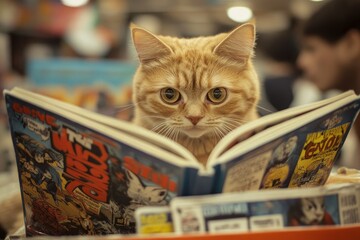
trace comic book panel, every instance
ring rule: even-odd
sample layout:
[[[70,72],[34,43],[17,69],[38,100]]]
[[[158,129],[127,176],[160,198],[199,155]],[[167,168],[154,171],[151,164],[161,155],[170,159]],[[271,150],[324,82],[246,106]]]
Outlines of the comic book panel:
[[[224,174],[218,183],[217,192],[233,192],[251,190],[274,188],[301,187],[310,187],[323,185],[326,181],[335,162],[339,156],[340,150],[346,138],[359,107],[358,103],[351,103],[308,124],[270,141],[260,147],[253,150],[226,163],[221,168],[226,169]]]
[[[181,181],[183,177],[184,170],[164,162],[127,145],[47,111],[38,108],[7,95],[7,105],[13,140],[16,153],[28,235],[42,233],[54,235],[100,234],[119,233],[135,233],[134,211],[140,206],[160,206],[167,205],[172,198],[178,194],[182,188]]]
[[[143,207],[137,209],[135,213],[137,228],[137,233],[142,234],[153,234],[166,233],[170,233],[174,232],[174,230],[170,208],[171,207]]]

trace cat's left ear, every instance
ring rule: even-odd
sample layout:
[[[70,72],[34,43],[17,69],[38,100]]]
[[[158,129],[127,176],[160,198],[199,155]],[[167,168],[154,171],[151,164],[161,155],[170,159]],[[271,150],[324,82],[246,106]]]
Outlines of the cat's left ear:
[[[232,31],[215,47],[214,52],[216,55],[233,60],[242,64],[245,64],[248,60],[253,54],[253,50],[255,45],[255,26],[252,24],[243,24]]]

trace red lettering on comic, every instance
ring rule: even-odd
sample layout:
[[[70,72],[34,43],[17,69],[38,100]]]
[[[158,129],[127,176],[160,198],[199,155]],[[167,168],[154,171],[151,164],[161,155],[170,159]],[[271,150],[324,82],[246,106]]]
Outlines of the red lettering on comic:
[[[50,126],[54,128],[54,129],[58,129],[58,124],[56,124],[56,118],[48,114],[46,114],[36,109],[33,109],[27,106],[21,104],[17,102],[14,102],[12,105],[12,109],[16,112],[20,114],[24,114],[32,117],[33,118],[37,119],[43,123],[45,123]]]
[[[172,192],[176,192],[177,190],[177,183],[170,179],[168,175],[157,172],[152,169],[148,166],[141,163],[133,158],[129,156],[125,156],[127,157],[124,157],[124,167],[135,174],[160,186],[163,188],[168,190]]]
[[[110,179],[108,175],[108,168],[107,161],[109,157],[105,145],[95,139],[92,139],[91,149],[86,148],[72,138],[69,137],[68,129],[63,127],[60,133],[56,132],[52,132],[52,143],[55,149],[65,154],[64,174],[69,180],[66,186],[67,191],[72,192],[77,188],[83,191],[88,196],[97,201],[106,202],[108,201],[109,184]]]
[[[341,143],[342,136],[338,136],[332,135],[328,137],[327,137],[320,142],[316,143],[312,142],[308,143],[305,149],[305,156],[304,154],[305,159],[309,159],[318,154],[320,154],[327,151],[331,149],[336,149]]]

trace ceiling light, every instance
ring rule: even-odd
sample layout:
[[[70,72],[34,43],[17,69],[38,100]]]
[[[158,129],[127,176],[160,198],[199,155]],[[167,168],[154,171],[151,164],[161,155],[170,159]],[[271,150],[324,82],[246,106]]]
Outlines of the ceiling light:
[[[89,0],[61,0],[61,1],[65,6],[74,7],[79,7],[84,5],[88,3]]]
[[[237,6],[236,7],[232,7],[228,8],[227,13],[227,14],[229,18],[236,22],[245,22],[251,19],[253,15],[253,13],[251,9],[247,7],[243,7]]]

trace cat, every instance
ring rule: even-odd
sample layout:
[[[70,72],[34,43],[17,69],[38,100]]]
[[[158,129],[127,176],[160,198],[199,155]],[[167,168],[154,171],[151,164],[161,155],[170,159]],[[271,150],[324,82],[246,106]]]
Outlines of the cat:
[[[133,100],[135,107],[133,122],[138,125],[144,127],[167,137],[179,143],[192,152],[199,162],[205,165],[208,157],[214,146],[229,132],[235,128],[258,117],[256,109],[260,94],[258,78],[252,63],[252,59],[255,42],[255,27],[251,24],[245,24],[238,27],[229,33],[224,33],[213,36],[186,39],[166,36],[158,36],[144,29],[132,24],[131,29],[132,39],[139,58],[140,64],[133,78]]]
[[[318,225],[333,225],[334,221],[333,220],[329,213],[325,211],[324,197],[316,197],[312,198],[307,198],[299,199],[289,210],[289,226],[297,226]]]

